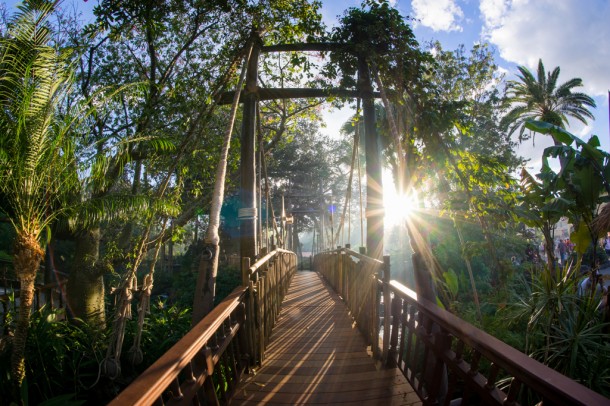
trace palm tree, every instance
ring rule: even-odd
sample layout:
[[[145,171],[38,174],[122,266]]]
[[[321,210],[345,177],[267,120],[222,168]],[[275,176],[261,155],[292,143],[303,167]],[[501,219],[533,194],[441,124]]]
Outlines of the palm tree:
[[[530,138],[524,134],[526,121],[534,119],[547,122],[565,129],[569,118],[574,118],[587,125],[587,119],[594,119],[593,115],[588,108],[596,108],[596,103],[590,96],[579,92],[573,92],[574,88],[582,86],[582,80],[578,78],[573,78],[558,86],[558,77],[561,69],[557,67],[551,72],[546,73],[542,60],[538,62],[537,79],[525,66],[519,66],[519,80],[507,82],[507,101],[512,107],[501,122],[511,135],[519,128],[519,137],[521,141]]]
[[[12,376],[15,382],[20,385],[25,375],[24,352],[34,291],[34,283],[43,254],[43,241],[51,224],[62,211],[61,198],[66,192],[75,172],[71,169],[73,162],[73,152],[68,134],[71,123],[65,115],[60,115],[58,109],[69,89],[70,78],[65,58],[49,45],[52,33],[46,22],[56,3],[41,1],[23,3],[12,20],[7,34],[0,39],[0,189],[2,206],[0,210],[8,215],[16,233],[14,248],[14,269],[20,281],[20,302],[19,315],[14,336],[11,362]]]

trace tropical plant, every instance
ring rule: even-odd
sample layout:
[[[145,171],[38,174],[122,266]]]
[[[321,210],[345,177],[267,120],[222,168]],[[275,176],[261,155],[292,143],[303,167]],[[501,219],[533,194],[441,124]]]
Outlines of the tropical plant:
[[[560,68],[556,67],[552,72],[546,72],[542,60],[539,60],[536,78],[525,66],[519,66],[518,80],[509,81],[507,87],[507,95],[506,102],[512,107],[502,120],[503,127],[507,129],[510,135],[519,129],[519,140],[525,140],[530,137],[525,133],[526,122],[533,119],[550,123],[562,128],[566,128],[570,117],[587,124],[587,119],[595,118],[588,108],[596,108],[596,102],[589,96],[580,92],[573,92],[573,89],[582,86],[582,80],[578,78],[573,78],[562,84],[558,84]]]
[[[65,111],[59,115],[59,108],[70,91],[71,77],[65,53],[61,53],[49,45],[52,33],[47,22],[57,2],[35,2],[24,2],[11,20],[7,34],[0,39],[0,158],[0,187],[2,211],[7,214],[16,232],[14,247],[14,267],[21,284],[19,317],[13,341],[12,363],[11,367],[14,381],[20,385],[25,375],[24,362],[24,352],[34,291],[34,282],[44,253],[43,246],[48,237],[49,227],[65,209],[62,201],[77,181],[72,167],[74,163],[74,146],[71,134],[75,123],[74,116]]]
[[[526,341],[526,352],[545,364],[562,373],[605,395],[610,393],[609,379],[610,369],[604,361],[608,355],[609,348],[605,342],[603,330],[608,325],[601,320],[602,315],[597,309],[599,297],[593,295],[577,296],[578,266],[566,266],[560,271],[558,276],[553,274],[547,266],[542,272],[530,274],[531,280],[518,280],[517,283],[528,288],[526,292],[516,296],[513,308],[514,322],[527,320]]]
[[[545,160],[541,171],[535,178],[523,167],[521,174],[521,186],[522,194],[519,198],[520,203],[515,208],[514,212],[519,220],[528,226],[539,229],[542,233],[545,241],[545,252],[550,269],[554,273],[556,260],[554,252],[554,238],[553,234],[554,226],[567,211],[573,203],[558,195],[556,187],[558,179],[556,174],[550,168],[547,161]]]
[[[576,250],[581,256],[593,244],[595,250],[598,238],[608,230],[603,228],[595,227],[594,222],[598,215],[602,203],[607,203],[610,199],[610,154],[600,148],[600,143],[597,136],[593,136],[587,141],[582,140],[559,126],[544,122],[536,121],[530,121],[525,124],[528,129],[544,134],[551,135],[557,145],[546,148],[543,154],[543,171],[540,178],[555,189],[554,194],[561,197],[548,208],[553,208],[555,212],[562,211],[569,219],[575,230],[571,236],[571,241],[576,244]],[[548,159],[563,157],[563,163],[561,171],[556,174],[550,168]],[[544,193],[554,191],[548,190]]]

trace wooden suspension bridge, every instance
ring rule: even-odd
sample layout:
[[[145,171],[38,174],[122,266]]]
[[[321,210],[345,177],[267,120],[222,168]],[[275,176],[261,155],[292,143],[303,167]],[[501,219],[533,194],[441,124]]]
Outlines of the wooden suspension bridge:
[[[240,248],[242,284],[197,324],[189,333],[115,398],[111,405],[231,404],[236,405],[350,404],[451,405],[489,404],[494,405],[541,404],[548,405],[609,405],[609,400],[534,360],[437,306],[432,293],[430,278],[421,258],[413,256],[417,293],[391,279],[390,257],[383,257],[383,193],[380,140],[376,132],[374,99],[380,95],[373,91],[370,71],[365,55],[354,55],[359,63],[357,89],[265,89],[258,86],[258,59],[262,53],[304,51],[326,52],[346,48],[340,44],[298,44],[263,46],[257,33],[253,33],[244,89],[240,91],[243,113],[241,137]],[[366,176],[366,248],[356,252],[347,247],[316,254],[311,270],[297,272],[296,254],[273,246],[269,252],[257,251],[256,190],[256,105],[259,100],[327,96],[356,97],[362,99]],[[229,103],[235,94],[228,93],[219,98],[219,103]]]
[[[185,336],[112,401],[110,405],[181,405],[185,404],[282,405],[304,404],[455,405],[490,404],[599,405],[610,404],[609,400],[534,360],[437,306],[431,293],[429,277],[421,260],[414,257],[417,293],[391,279],[391,258],[383,256],[383,190],[379,141],[375,128],[374,93],[365,56],[357,55],[359,70],[358,89],[263,89],[258,87],[258,58],[261,53],[293,51],[330,51],[342,46],[335,44],[300,44],[263,46],[255,33],[245,86],[242,91],[243,117],[241,144],[240,248],[242,284],[208,314]],[[270,252],[257,250],[256,196],[255,155],[256,102],[265,98],[328,97],[361,97],[363,106],[366,176],[366,249],[356,253],[347,246],[316,254],[312,269],[297,272],[297,256],[290,251],[272,246]],[[233,96],[227,93],[220,98],[219,103],[227,103]]]
[[[552,405],[606,405],[609,400],[540,363],[442,309],[390,278],[390,258],[380,261],[344,248],[316,255],[313,271],[297,271],[296,254],[280,249],[274,250],[251,266],[246,258],[242,267],[243,285],[234,291],[172,348],[115,398],[111,405],[180,405],[184,404],[279,405],[313,404],[412,405],[469,405],[476,404],[499,405],[537,404]]]

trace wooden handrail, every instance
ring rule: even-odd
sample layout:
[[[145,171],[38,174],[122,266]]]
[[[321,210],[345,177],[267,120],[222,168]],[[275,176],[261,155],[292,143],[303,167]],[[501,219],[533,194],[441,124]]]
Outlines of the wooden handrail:
[[[278,249],[266,255],[250,267],[248,259],[243,259],[243,286],[238,287],[207,315],[167,352],[145,371],[113,400],[109,405],[194,404],[210,404],[229,403],[243,372],[250,366],[262,363],[264,351],[280,307],[280,303],[297,268],[296,255],[289,251]]]
[[[360,260],[381,266],[383,266],[384,262],[380,260],[376,259],[344,247],[341,247],[334,250],[328,251],[325,253],[345,253],[351,256]]]
[[[293,254],[293,252],[279,248],[277,248],[264,256],[260,259],[256,261],[253,265],[249,267],[249,273],[250,275],[254,274],[257,270],[261,268],[271,260],[280,254],[280,253]]]
[[[452,404],[461,397],[461,404],[483,404],[496,405],[517,404],[528,396],[536,403],[542,400],[545,404],[562,405],[593,405],[610,404],[610,400],[535,360],[423,298],[419,298],[415,292],[396,281],[387,279],[388,271],[383,279],[378,271],[381,262],[344,248],[320,253],[314,258],[315,268],[343,298],[355,319],[357,325],[372,346],[373,354],[389,365],[396,365],[404,374],[425,404]],[[377,271],[362,274],[362,263],[376,264]],[[358,318],[358,310],[367,305],[371,307],[366,318]],[[478,368],[484,362],[491,364],[485,376]],[[375,300],[370,303],[362,290],[373,289],[368,295]],[[356,292],[352,292],[357,283],[366,283]],[[371,286],[366,284],[367,276],[375,279]],[[383,326],[383,340],[379,340],[382,322]],[[389,268],[389,258],[383,266]],[[384,292],[383,307],[380,292]],[[502,387],[498,386],[500,381],[506,384]]]
[[[423,298],[418,298],[416,293],[393,279],[389,284],[390,289],[396,298],[400,298],[417,307],[417,311],[425,315],[424,319],[430,320],[443,331],[454,337],[516,379],[523,385],[531,389],[544,399],[558,405],[593,405],[610,404],[610,400],[532,358],[463,320],[433,303]],[[445,364],[448,368],[457,369],[455,354],[449,349],[440,355],[445,360]],[[405,314],[392,314],[393,319],[399,325]],[[485,377],[485,390],[490,391],[496,382],[488,383]],[[401,328],[394,323],[393,328]],[[506,399],[501,398],[499,405]],[[430,347],[434,352],[436,347]]]
[[[177,380],[180,374],[192,361],[196,356],[204,351],[210,340],[227,319],[233,314],[243,301],[246,291],[246,287],[238,287],[207,315],[166,353],[162,356],[114,399],[110,404],[114,406],[131,405],[149,405],[156,402],[173,382]],[[205,364],[205,370],[201,371],[204,380],[211,375],[213,366]]]

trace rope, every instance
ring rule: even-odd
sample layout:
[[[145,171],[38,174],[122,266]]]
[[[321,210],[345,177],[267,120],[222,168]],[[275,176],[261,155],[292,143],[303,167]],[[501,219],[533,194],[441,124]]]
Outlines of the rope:
[[[260,163],[262,160],[262,153],[259,148],[257,159],[258,157],[257,169],[256,173],[257,181],[257,190],[256,190],[258,198],[257,217],[258,215],[257,234],[257,252],[261,252],[263,247],[263,233],[262,204],[262,166]],[[257,131],[257,138],[260,144],[261,133]],[[257,117],[257,121],[259,121],[260,117]]]
[[[111,290],[110,294],[116,294],[115,299],[115,306],[117,306],[117,310],[113,332],[109,347],[108,347],[106,356],[103,362],[103,372],[112,380],[118,378],[121,372],[120,363],[120,358],[122,350],[122,345],[124,338],[126,321],[132,318],[131,304],[133,297],[133,291],[137,290],[137,278],[132,274],[126,281],[123,287]]]
[[[140,300],[138,306],[138,315],[137,332],[132,346],[128,352],[130,361],[134,365],[140,364],[143,360],[143,354],[141,348],[141,339],[145,317],[150,313],[150,304],[154,278],[153,277],[155,268],[159,255],[160,250],[164,241],[160,236],[155,242],[155,250],[153,258],[149,266],[149,271],[147,275],[145,275],[142,283]],[[161,235],[165,233],[167,229],[167,218],[163,220]]]
[[[343,210],[339,227],[337,231],[336,238],[338,240],[339,235],[343,230],[348,203],[351,199],[352,185],[353,176],[355,163],[359,145],[359,134],[357,130],[356,131],[354,137],[353,147],[350,168],[350,172],[349,176],[345,202],[344,203]],[[359,126],[359,119],[356,122],[356,130]]]
[[[270,201],[270,196],[269,181],[267,172],[265,152],[262,137],[262,127],[260,118],[261,112],[257,103],[257,131],[261,134],[260,139],[260,143],[262,170],[264,176],[265,182],[265,195],[267,204],[271,207],[272,221],[272,225],[277,237],[276,245],[281,246],[281,235],[279,231],[277,223],[274,209],[273,205],[269,203]]]
[[[143,285],[141,289],[141,297],[138,306],[138,313],[137,332],[132,346],[128,352],[130,361],[132,365],[139,365],[143,360],[143,353],[141,349],[141,339],[145,317],[148,314],[150,314],[150,300],[153,284],[154,262],[151,265],[152,270],[144,277]]]
[[[352,203],[351,198],[349,202],[348,213],[348,235],[347,242],[350,243],[351,243],[351,217]]]
[[[363,207],[362,184],[361,166],[360,159],[360,154],[358,154],[357,157],[358,176],[359,194],[360,221],[360,232],[361,242],[360,246],[364,248],[364,220]],[[359,97],[357,100],[357,110],[358,118],[360,115],[360,110],[361,100]],[[356,133],[355,137],[359,138],[360,130],[360,125],[356,125]]]
[[[403,151],[401,139],[394,117],[391,104],[390,104],[385,87],[380,76],[377,68],[373,61],[371,62],[374,79],[380,91],[382,100],[386,111],[386,116],[389,123],[390,131],[393,137],[398,158],[398,178],[397,180],[399,193],[404,192],[404,175],[407,167],[406,166],[405,156]]]

